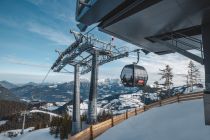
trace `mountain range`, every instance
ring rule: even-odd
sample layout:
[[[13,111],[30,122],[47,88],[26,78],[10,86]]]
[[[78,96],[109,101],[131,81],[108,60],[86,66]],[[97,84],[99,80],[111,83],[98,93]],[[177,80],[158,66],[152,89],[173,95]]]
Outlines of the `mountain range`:
[[[1,81],[2,84],[4,82],[3,87],[8,88],[13,94],[21,99],[26,100],[40,100],[50,102],[59,102],[64,101],[66,102],[71,100],[73,96],[74,81],[73,83],[73,81],[66,83],[54,83],[40,84],[31,82],[26,84],[20,85],[16,85],[6,81]],[[136,91],[138,89],[134,88],[125,88],[121,83],[119,79],[105,79],[107,80],[103,80],[98,83],[98,97],[100,97],[106,95],[112,95],[128,93],[132,93]],[[80,83],[80,90],[81,98],[84,100],[88,98],[89,94],[90,85],[90,81],[82,79]]]
[[[72,100],[73,94],[74,83],[73,81],[64,83],[48,83],[42,84],[34,83],[32,82],[20,85],[16,85],[12,83],[5,81],[0,81],[0,84],[3,83],[1,87],[1,88],[5,87],[4,92],[8,93],[7,94],[7,98],[10,94],[10,96],[14,96],[14,98],[19,98],[22,100],[29,101],[36,100],[48,102],[68,102]],[[120,95],[134,93],[139,90],[143,90],[144,93],[156,93],[157,89],[147,86],[143,89],[133,88],[127,88],[122,85],[120,80],[118,79],[106,79],[104,80],[100,80],[98,84],[98,98],[99,102],[102,99],[106,98],[106,100],[110,98],[110,100],[115,98],[115,99],[119,98]],[[80,91],[81,99],[84,100],[88,99],[90,86],[90,81],[85,79],[81,79],[80,84]],[[181,87],[173,87],[171,93],[184,93],[188,87],[184,86],[179,86]]]
[[[18,87],[18,86],[14,84],[7,81],[0,81],[0,85],[3,87],[8,88],[6,89],[10,89]]]
[[[1,85],[0,86],[0,100],[6,100],[17,101],[20,99],[15,95],[10,91],[10,90],[6,88]]]

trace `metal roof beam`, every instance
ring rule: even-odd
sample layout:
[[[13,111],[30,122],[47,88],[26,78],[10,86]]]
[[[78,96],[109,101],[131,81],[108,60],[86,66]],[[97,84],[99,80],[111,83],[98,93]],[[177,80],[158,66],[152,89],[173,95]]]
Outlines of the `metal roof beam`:
[[[154,38],[150,38],[155,42],[157,42],[169,48],[170,49],[183,55],[201,64],[203,64],[203,58],[200,57],[187,51],[180,48],[176,46],[165,41],[160,40],[162,39]]]
[[[103,60],[100,62],[99,62],[98,66],[99,64],[99,66],[110,62],[115,60],[120,59],[124,57],[128,57],[128,52],[124,52],[126,53],[120,54],[112,57],[106,58],[108,59]],[[81,72],[82,75],[87,73],[91,71],[91,67],[90,67],[86,69]]]

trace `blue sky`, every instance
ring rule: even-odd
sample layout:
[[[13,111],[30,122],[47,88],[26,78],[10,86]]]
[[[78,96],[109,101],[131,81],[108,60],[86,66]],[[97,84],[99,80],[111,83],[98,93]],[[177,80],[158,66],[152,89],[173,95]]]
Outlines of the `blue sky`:
[[[59,55],[55,53],[55,49],[62,51],[74,40],[73,36],[69,33],[69,29],[78,31],[75,19],[75,0],[0,0],[0,64],[0,80],[7,80],[11,82],[18,83],[35,82],[40,83],[52,64]],[[159,56],[152,53],[146,56],[142,55],[140,63],[147,68],[149,75],[149,84],[153,83],[155,80],[159,80],[159,76],[157,76],[158,70],[163,68],[168,63],[174,70],[174,74],[186,74],[188,69],[186,69],[189,59],[176,53],[168,55]],[[112,78],[119,78],[120,72],[124,65],[136,61],[134,57],[128,57],[100,67],[99,79]],[[65,82],[73,80],[73,75],[56,73],[51,72],[46,82]],[[97,37],[106,41],[109,41],[111,37],[95,29],[93,32]],[[114,44],[121,46],[127,46],[131,49],[137,48],[135,46],[115,38]],[[175,76],[175,85],[183,84],[185,79],[179,76]],[[87,74],[80,77],[89,79],[90,75]],[[196,63],[201,69],[203,73],[203,66]],[[67,68],[72,71],[72,66]]]

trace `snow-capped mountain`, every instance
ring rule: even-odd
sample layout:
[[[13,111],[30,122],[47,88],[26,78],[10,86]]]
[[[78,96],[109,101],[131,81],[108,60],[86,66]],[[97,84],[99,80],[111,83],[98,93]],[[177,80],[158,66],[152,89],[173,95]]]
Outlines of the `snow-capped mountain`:
[[[11,90],[14,94],[22,99],[29,100],[35,99],[50,102],[59,102],[63,101],[67,102],[71,100],[73,94],[74,82],[72,81],[73,82],[63,83],[57,83],[49,84],[51,83],[45,84],[28,84],[15,88],[11,89]],[[98,85],[98,93],[99,97],[106,95],[113,94],[111,95],[126,93],[132,93],[136,91],[136,88],[125,88],[121,83],[119,79],[106,79],[104,80],[99,82]],[[84,100],[88,98],[90,86],[90,81],[86,79],[81,79],[80,84],[80,90],[81,98],[84,99]]]
[[[0,81],[0,85],[8,89],[10,89],[18,87],[18,86],[14,84],[7,81]]]
[[[19,100],[18,97],[17,97],[8,89],[4,87],[0,84],[0,100],[9,100],[18,101]]]
[[[97,113],[101,113],[103,111],[110,111],[114,114],[119,114],[123,113],[128,110],[134,108],[143,106],[145,101],[148,101],[153,102],[158,100],[159,98],[156,93],[144,93],[141,91],[139,91],[139,92],[131,94],[128,93],[128,94],[106,95],[101,96],[103,97],[98,98],[97,103]],[[72,115],[73,106],[71,101],[60,107],[54,110],[58,113],[61,114],[66,112],[71,115]],[[80,111],[81,115],[84,114],[86,114],[88,109],[88,101],[87,99],[83,101],[81,101],[80,107]]]
[[[143,89],[136,93],[137,90],[140,90],[137,88],[127,88],[122,85],[120,79],[101,79],[98,84],[98,102],[99,108],[113,110],[117,110],[119,111],[124,110],[138,106],[141,106],[142,101],[147,104],[157,100],[157,92],[163,92],[153,87],[147,86]],[[20,87],[15,88],[11,89],[12,93],[21,99],[26,101],[35,100],[39,100],[47,102],[68,102],[72,100],[73,95],[74,81],[67,83],[55,83],[49,84],[51,83],[45,84],[27,84]],[[193,88],[193,92],[198,91],[203,91],[203,85],[194,85],[192,89],[189,87],[185,86],[173,87],[170,92],[170,97],[178,93],[189,93]],[[80,90],[81,99],[88,104],[87,98],[88,100],[90,85],[90,81],[87,79],[81,79]],[[46,108],[51,110],[59,108],[54,106],[55,107]],[[144,91],[144,96],[141,95]]]
[[[59,102],[63,101],[67,102],[72,99],[73,92],[73,88],[74,86],[73,82],[68,82],[70,83],[51,84],[43,85],[37,84],[39,85],[25,85],[11,90],[14,94],[22,99],[31,100],[35,100],[33,99],[40,100],[50,102]],[[82,98],[87,98],[88,94],[88,91],[85,89],[88,89],[89,85],[89,83],[85,82],[81,82],[81,94]]]

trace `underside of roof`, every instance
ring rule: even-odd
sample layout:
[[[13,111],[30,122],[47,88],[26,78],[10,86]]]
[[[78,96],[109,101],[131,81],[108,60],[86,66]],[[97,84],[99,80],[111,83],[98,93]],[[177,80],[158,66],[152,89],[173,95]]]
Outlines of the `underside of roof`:
[[[210,0],[118,0],[114,1],[108,0],[92,0],[90,1],[86,0],[85,2],[90,4],[89,8],[88,6],[84,7],[76,17],[77,21],[85,25],[90,25],[96,23],[98,23],[99,30],[126,41],[136,45],[149,51],[154,52],[158,54],[165,54],[175,52],[174,50],[164,45],[159,42],[154,41],[153,38],[157,38],[161,40],[167,41],[171,40],[170,34],[180,34],[186,36],[193,36],[194,38],[201,39],[201,30],[202,16],[205,10],[210,7]],[[187,46],[183,45],[181,49],[186,50],[192,49]],[[182,38],[176,35],[171,36],[177,39]]]

